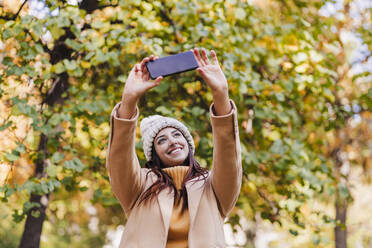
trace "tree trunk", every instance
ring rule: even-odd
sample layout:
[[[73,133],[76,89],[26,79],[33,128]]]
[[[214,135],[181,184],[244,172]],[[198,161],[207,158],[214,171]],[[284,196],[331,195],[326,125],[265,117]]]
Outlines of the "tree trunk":
[[[340,190],[339,185],[336,185],[336,197],[335,201],[336,219],[336,224],[334,229],[335,237],[335,248],[347,248],[347,231],[346,220],[347,216],[348,198],[349,196],[346,197],[341,194]],[[347,187],[347,183],[348,175],[342,175],[341,170],[343,162],[340,156],[340,148],[336,148],[332,153],[332,157],[335,163],[335,175],[337,179],[337,182],[342,184]]]
[[[335,244],[336,248],[347,248],[347,226],[346,226],[347,208],[348,206],[347,199],[340,196],[338,192],[337,193],[337,198],[335,203],[336,215],[336,220],[338,224],[336,225],[334,230],[335,232]]]
[[[49,194],[42,195],[31,194],[29,202],[34,203],[39,203],[40,206],[34,208],[27,212],[26,221],[19,248],[38,248],[40,244],[40,240],[43,223],[46,217],[46,210],[49,198]],[[43,99],[42,103],[51,106],[58,104],[63,104],[64,100],[61,95],[69,88],[68,73],[64,72],[55,77],[53,81],[53,85]],[[71,59],[72,52],[74,51],[65,44],[65,39],[72,39],[76,38],[70,29],[65,29],[65,35],[62,35],[55,43],[55,45],[51,51],[47,49],[50,56],[50,63],[55,64],[64,59]],[[44,169],[45,161],[48,155],[47,144],[48,137],[44,134],[41,134],[38,150],[39,158],[36,164],[35,177],[40,178],[45,177]],[[86,10],[89,14],[95,9],[99,8],[97,0],[83,0],[78,8]],[[39,215],[32,216],[35,212]]]
[[[40,243],[40,238],[42,230],[42,226],[46,216],[45,211],[46,211],[49,195],[49,194],[42,195],[31,194],[29,202],[41,204],[39,207],[35,207],[28,211],[27,214],[26,221],[19,248],[38,248]],[[40,140],[38,148],[39,157],[36,163],[35,175],[38,179],[44,177],[44,160],[47,153],[47,137],[45,134],[41,134]]]
[[[36,202],[40,204],[40,207],[36,207],[31,210],[27,215],[26,221],[22,238],[20,243],[19,248],[35,248],[39,247],[41,234],[42,230],[42,226],[46,216],[45,212],[47,207],[47,203],[49,195],[45,195],[41,196],[39,195],[31,194],[30,202]],[[38,217],[34,217],[31,213],[38,210]]]

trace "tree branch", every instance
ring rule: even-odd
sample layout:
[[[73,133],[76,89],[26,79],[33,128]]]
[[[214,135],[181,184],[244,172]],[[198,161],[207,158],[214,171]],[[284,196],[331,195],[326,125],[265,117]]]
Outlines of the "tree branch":
[[[276,218],[277,217],[279,216],[279,210],[275,203],[266,197],[264,193],[261,190],[261,189],[257,187],[257,192],[260,197],[269,204],[269,205],[273,211]]]
[[[7,16],[0,16],[0,19],[7,20],[7,21],[14,20],[17,18],[21,11],[24,6],[28,0],[24,0],[24,1],[20,7],[15,15],[11,17]]]
[[[24,6],[28,0],[24,0],[24,1],[20,7],[18,11],[15,15],[13,20],[15,20],[18,16]]]

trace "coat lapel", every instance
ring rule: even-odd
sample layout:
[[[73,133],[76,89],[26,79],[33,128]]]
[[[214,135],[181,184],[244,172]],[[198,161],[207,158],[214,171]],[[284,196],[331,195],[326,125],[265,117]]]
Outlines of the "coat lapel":
[[[201,178],[202,177],[198,177],[191,180],[186,183],[186,187],[188,195],[188,204],[190,219],[190,225],[191,227],[195,219],[200,200],[201,196],[203,192],[205,180],[197,180]]]
[[[173,189],[170,193],[168,189],[165,189],[160,192],[158,196],[158,200],[162,216],[165,229],[166,230],[170,229],[169,228],[171,217],[171,216],[173,209],[174,200],[173,193],[174,195]]]

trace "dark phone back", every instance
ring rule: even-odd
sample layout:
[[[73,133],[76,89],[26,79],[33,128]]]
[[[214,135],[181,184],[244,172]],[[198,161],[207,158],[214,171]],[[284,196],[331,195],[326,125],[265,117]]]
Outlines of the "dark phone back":
[[[196,69],[198,66],[197,62],[192,51],[189,51],[161,58],[154,61],[150,61],[145,64],[150,74],[151,79],[155,79],[160,76],[164,76],[163,77],[191,70]]]

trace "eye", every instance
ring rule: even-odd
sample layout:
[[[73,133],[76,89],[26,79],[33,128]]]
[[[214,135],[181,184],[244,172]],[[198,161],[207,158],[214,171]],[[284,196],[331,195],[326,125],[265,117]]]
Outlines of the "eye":
[[[161,144],[164,143],[165,139],[159,139],[157,143],[157,144]]]
[[[179,138],[182,134],[179,132],[175,132],[174,134],[173,132],[173,137]]]

